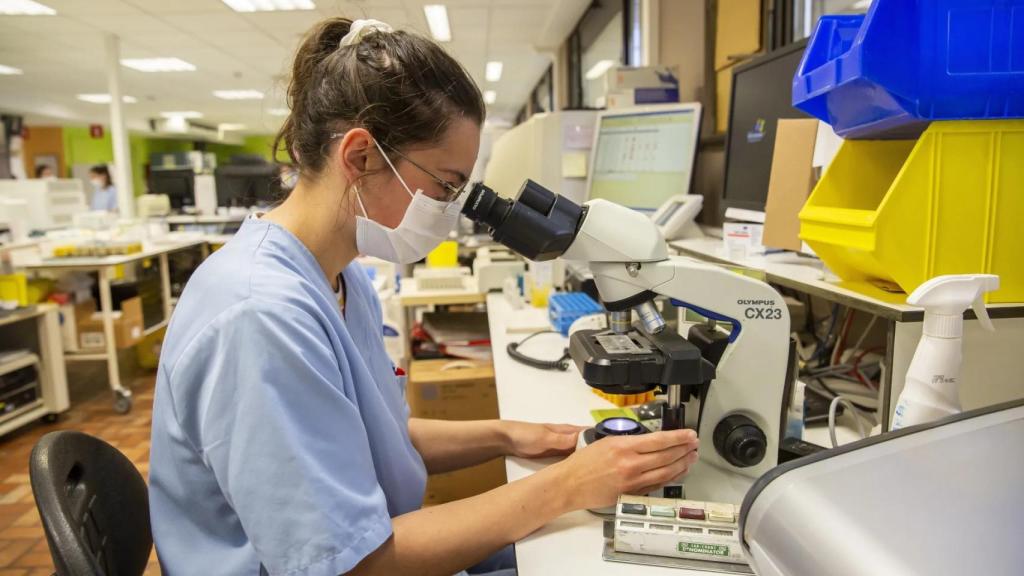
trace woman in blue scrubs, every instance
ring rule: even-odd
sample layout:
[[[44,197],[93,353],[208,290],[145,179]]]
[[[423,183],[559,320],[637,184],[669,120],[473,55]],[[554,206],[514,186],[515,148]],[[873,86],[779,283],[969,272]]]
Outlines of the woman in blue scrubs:
[[[278,136],[301,176],[286,200],[266,214],[248,219],[233,239],[195,272],[178,303],[161,354],[154,408],[150,474],[152,528],[164,575],[272,574],[332,576],[340,574],[441,575],[499,569],[514,575],[507,557],[496,553],[565,512],[613,503],[618,494],[654,488],[681,475],[696,458],[697,442],[692,430],[604,440],[573,454],[578,427],[501,421],[451,422],[409,418],[402,380],[384,350],[381,311],[370,282],[353,258],[362,253],[404,263],[419,260],[453,229],[462,190],[476,159],[485,109],[479,91],[462,67],[433,42],[375,21],[336,19],[323,21],[308,34],[296,55],[289,90],[291,113]],[[527,478],[466,500],[420,509],[427,475],[471,466],[499,456],[542,457],[572,455]]]

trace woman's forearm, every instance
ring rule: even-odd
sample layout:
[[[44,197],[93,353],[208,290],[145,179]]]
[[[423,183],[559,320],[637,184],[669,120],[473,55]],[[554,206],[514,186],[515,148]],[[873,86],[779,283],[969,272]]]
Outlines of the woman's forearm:
[[[509,453],[509,440],[499,420],[453,421],[413,418],[409,419],[409,433],[413,444],[422,457],[429,473],[434,474],[452,471],[476,465]]]
[[[353,575],[424,576],[436,575],[449,576],[477,563],[501,548],[522,539],[555,518],[574,509],[567,486],[570,482],[559,465],[552,465],[526,478],[474,497],[422,509],[393,519],[393,536],[349,573]]]

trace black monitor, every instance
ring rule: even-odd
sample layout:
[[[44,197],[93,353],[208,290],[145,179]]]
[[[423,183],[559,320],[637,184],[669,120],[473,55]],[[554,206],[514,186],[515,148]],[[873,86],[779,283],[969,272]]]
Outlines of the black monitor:
[[[792,106],[792,83],[803,54],[807,41],[803,41],[764,55],[737,67],[733,72],[732,91],[726,147],[726,168],[722,209],[735,208],[764,211],[767,197],[778,119],[811,117]]]
[[[267,206],[282,200],[284,195],[281,189],[277,165],[264,162],[259,164],[229,164],[215,169],[216,190],[218,206],[227,207],[238,207]]]
[[[179,211],[186,207],[195,206],[194,186],[195,174],[191,167],[182,169],[151,169],[149,181],[149,193],[168,195],[172,209]]]

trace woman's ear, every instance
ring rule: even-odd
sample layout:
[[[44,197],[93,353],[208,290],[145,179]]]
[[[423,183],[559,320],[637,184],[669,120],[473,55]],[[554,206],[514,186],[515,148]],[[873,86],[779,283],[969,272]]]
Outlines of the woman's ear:
[[[349,182],[353,182],[374,168],[370,159],[374,146],[372,136],[365,128],[352,128],[343,136],[336,151],[335,156],[338,160],[338,165]]]

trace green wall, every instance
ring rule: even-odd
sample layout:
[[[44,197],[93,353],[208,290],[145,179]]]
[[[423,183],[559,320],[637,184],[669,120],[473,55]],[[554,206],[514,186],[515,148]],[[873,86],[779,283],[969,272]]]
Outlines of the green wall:
[[[274,135],[257,135],[246,137],[242,148],[245,153],[254,154],[259,154],[265,157],[268,161],[272,161],[272,155]],[[286,154],[282,151],[278,156],[282,161],[286,161]]]
[[[109,131],[105,130],[103,138],[95,139],[90,136],[89,127],[79,126],[64,126],[62,130],[64,147],[65,164],[68,168],[70,177],[70,166],[77,164],[100,164],[113,162],[113,148]],[[140,195],[146,192],[145,174],[150,155],[156,153],[186,152],[194,149],[193,142],[188,140],[149,137],[139,134],[129,134],[129,143],[132,165],[134,193]],[[242,145],[233,145],[217,143],[206,143],[205,149],[216,154],[218,165],[226,164],[232,155],[245,153],[262,155],[270,161],[273,136],[248,136]]]

